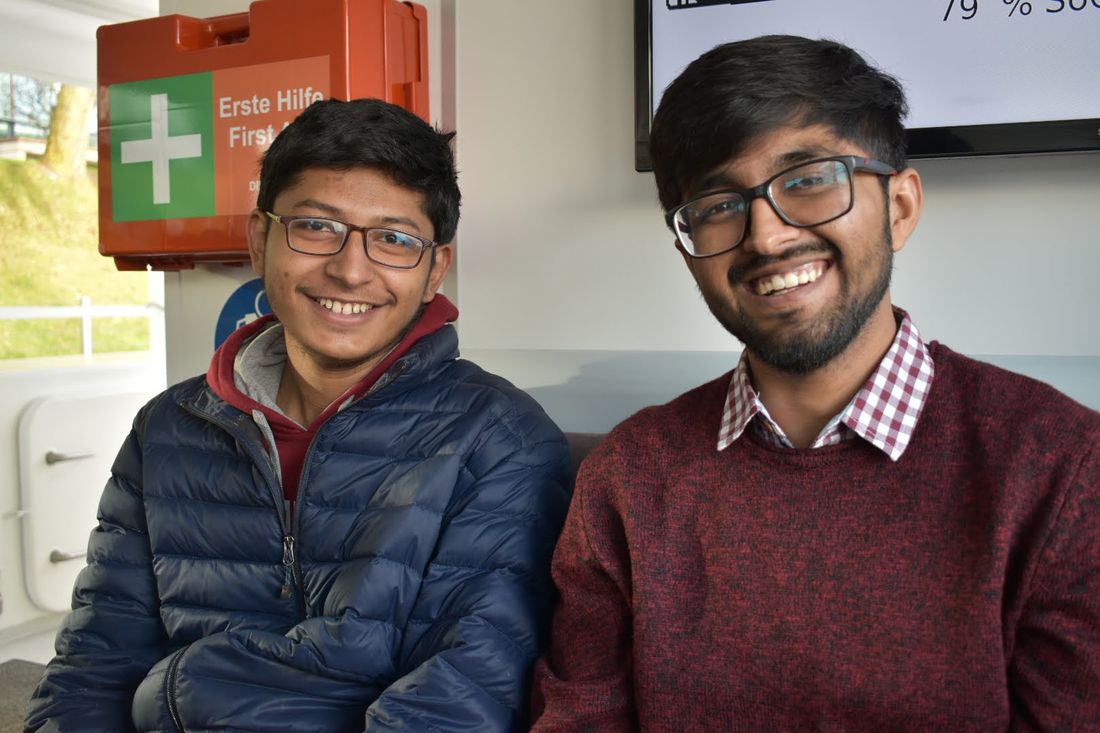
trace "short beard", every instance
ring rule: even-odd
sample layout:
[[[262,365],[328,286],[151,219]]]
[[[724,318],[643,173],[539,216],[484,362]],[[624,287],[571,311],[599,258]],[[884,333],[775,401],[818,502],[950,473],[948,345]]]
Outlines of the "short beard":
[[[841,301],[833,312],[824,314],[819,321],[810,325],[807,330],[774,334],[765,333],[751,320],[731,311],[724,303],[706,300],[711,312],[726,330],[742,342],[748,351],[763,362],[782,372],[794,375],[805,375],[821,369],[843,353],[861,333],[889,290],[893,264],[892,236],[887,225],[883,239],[883,260],[875,260],[880,269],[876,280],[861,299],[846,290],[841,292]],[[797,248],[778,258],[758,258],[744,267],[730,271],[730,282],[736,288],[744,271],[755,269],[764,264],[805,254],[808,249],[831,251],[835,267],[844,264],[844,256],[833,243],[827,241],[822,244]],[[793,321],[796,314],[792,312],[789,319]],[[855,263],[856,268],[865,263]]]

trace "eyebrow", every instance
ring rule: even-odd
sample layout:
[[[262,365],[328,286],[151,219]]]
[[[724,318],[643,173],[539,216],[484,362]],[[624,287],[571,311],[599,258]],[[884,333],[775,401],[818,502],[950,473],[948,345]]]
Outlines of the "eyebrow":
[[[344,213],[341,209],[325,202],[310,198],[306,198],[292,204],[291,209],[310,208],[322,211],[329,217],[343,221]],[[387,215],[379,217],[375,226],[389,227],[394,226],[405,226],[420,234],[420,227],[416,222],[408,217]]]
[[[811,146],[788,151],[772,159],[769,167],[773,172],[778,172],[806,161],[837,155],[836,151],[822,146]],[[726,169],[722,168],[702,179],[697,189],[697,194],[716,189],[733,189],[742,188],[742,184],[730,177]]]

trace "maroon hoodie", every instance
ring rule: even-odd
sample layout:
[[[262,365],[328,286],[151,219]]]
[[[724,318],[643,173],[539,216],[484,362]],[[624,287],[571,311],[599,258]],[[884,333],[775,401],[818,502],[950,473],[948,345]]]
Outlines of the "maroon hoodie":
[[[350,399],[358,399],[365,395],[380,377],[419,340],[458,318],[457,308],[443,295],[437,294],[425,307],[416,323],[394,349],[361,380],[329,405],[309,426],[304,428],[275,410],[252,399],[237,388],[234,379],[234,362],[242,347],[276,320],[274,316],[266,316],[234,331],[215,353],[207,374],[207,380],[212,390],[224,401],[246,413],[259,410],[264,414],[273,432],[280,464],[284,496],[290,502],[295,501],[305,455],[314,436],[322,425]]]

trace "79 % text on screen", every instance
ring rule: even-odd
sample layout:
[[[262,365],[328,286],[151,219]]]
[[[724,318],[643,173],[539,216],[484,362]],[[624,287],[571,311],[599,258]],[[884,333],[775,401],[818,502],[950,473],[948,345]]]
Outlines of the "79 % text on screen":
[[[1100,0],[1044,0],[1045,4],[1043,10],[1047,13],[1059,13],[1065,11],[1082,11],[1090,8],[1100,11]],[[977,15],[979,8],[979,0],[949,0],[943,19],[946,23],[951,17],[954,10],[958,6],[958,17],[963,20],[970,20]],[[1033,11],[1033,3],[1027,0],[1001,0],[1000,5],[1008,10],[1008,17],[1030,15]]]

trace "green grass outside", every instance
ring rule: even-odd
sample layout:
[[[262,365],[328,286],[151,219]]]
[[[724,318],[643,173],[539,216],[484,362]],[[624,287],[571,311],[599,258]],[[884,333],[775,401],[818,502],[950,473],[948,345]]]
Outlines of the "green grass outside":
[[[93,168],[87,179],[61,182],[50,177],[36,161],[0,160],[0,306],[79,305],[81,295],[88,295],[94,305],[147,303],[147,275],[143,272],[118,272],[111,259],[98,254],[98,200]],[[70,355],[82,353],[80,319],[21,321],[0,320],[0,360]],[[142,350],[149,349],[148,321],[143,318],[97,318],[93,320],[94,353]]]

